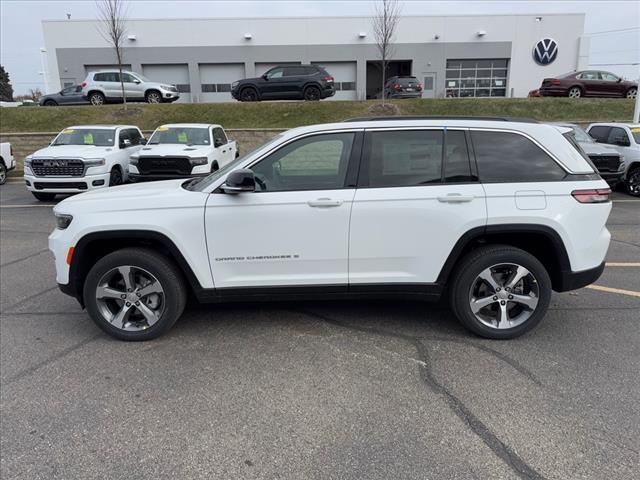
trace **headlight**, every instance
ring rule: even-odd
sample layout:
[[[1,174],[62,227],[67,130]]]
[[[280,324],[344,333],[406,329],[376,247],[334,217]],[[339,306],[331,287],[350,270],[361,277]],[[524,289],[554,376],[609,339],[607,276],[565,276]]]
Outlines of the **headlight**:
[[[100,166],[105,165],[105,159],[103,158],[96,158],[94,159],[84,159],[83,162],[87,167],[96,166]]]
[[[73,218],[71,215],[61,214],[56,213],[55,215],[56,219],[56,224],[57,228],[62,229],[66,229],[70,224]]]
[[[139,157],[138,155],[131,155],[130,158],[130,165],[138,165]]]
[[[168,85],[161,84],[160,86],[162,89],[169,90],[173,90],[175,87]]]
[[[31,166],[33,158],[33,156],[29,155],[26,158],[25,156],[24,164],[28,166]]]
[[[232,83],[231,86],[232,89],[236,88],[239,84],[239,81],[236,81]]]
[[[202,165],[206,165],[208,162],[208,158],[206,157],[199,157],[195,158],[190,158],[190,161],[192,165],[197,166]]]

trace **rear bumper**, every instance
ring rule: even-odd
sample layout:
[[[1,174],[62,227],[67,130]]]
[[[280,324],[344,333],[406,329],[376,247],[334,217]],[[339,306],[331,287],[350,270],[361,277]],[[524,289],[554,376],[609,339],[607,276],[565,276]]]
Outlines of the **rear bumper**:
[[[539,91],[540,95],[545,96],[565,96],[569,93],[568,92],[567,88],[558,86],[560,87],[550,87],[540,88]]]
[[[392,99],[397,98],[421,98],[422,96],[422,91],[416,91],[414,92],[394,92],[389,95],[388,98]]]
[[[334,86],[330,86],[332,87],[325,88],[321,93],[321,98],[327,98],[335,95],[336,91]]]
[[[602,262],[599,266],[586,270],[577,272],[571,271],[562,271],[561,274],[559,283],[554,290],[558,292],[564,292],[579,289],[595,282],[601,275],[605,267],[605,262]]]

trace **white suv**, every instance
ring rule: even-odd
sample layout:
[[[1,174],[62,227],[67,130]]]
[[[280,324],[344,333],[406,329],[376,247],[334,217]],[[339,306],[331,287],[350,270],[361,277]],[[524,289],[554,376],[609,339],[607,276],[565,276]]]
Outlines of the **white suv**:
[[[100,328],[123,340],[149,340],[167,331],[181,315],[190,294],[202,302],[370,296],[436,299],[446,292],[456,317],[474,333],[491,338],[513,338],[533,328],[545,315],[552,291],[568,291],[594,282],[601,274],[611,235],[605,225],[611,209],[608,184],[600,178],[573,139],[571,130],[532,122],[491,119],[416,119],[400,118],[357,121],[295,128],[202,179],[176,180],[125,186],[66,199],[54,208],[58,226],[48,240],[55,257],[58,282],[62,291],[77,298]]]
[[[173,102],[179,99],[180,95],[175,85],[152,81],[137,73],[123,71],[121,76],[118,70],[90,72],[81,85],[83,97],[94,105],[101,105],[108,102],[121,102],[123,86],[128,101],[143,101],[149,103]]]
[[[40,201],[52,200],[57,194],[79,193],[124,183],[127,179],[129,157],[140,149],[145,142],[144,138],[138,127],[127,125],[87,125],[69,127],[60,132],[48,147],[41,149],[26,157],[24,164],[24,177],[27,189]]]

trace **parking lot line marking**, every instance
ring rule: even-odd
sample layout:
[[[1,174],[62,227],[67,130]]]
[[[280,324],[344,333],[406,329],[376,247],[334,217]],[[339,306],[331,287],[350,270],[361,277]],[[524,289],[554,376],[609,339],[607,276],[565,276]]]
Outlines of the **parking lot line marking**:
[[[640,267],[640,262],[608,262],[604,265],[606,265],[606,267]]]
[[[623,199],[619,200],[612,200],[613,203],[622,203],[624,202],[629,203],[633,203],[640,202],[640,200],[628,199]]]
[[[0,205],[0,208],[38,208],[49,207],[53,207],[56,205],[54,204],[36,204],[32,205]]]
[[[636,291],[626,290],[597,285],[590,285],[585,288],[611,293],[615,293],[635,297],[640,298],[640,292]]]

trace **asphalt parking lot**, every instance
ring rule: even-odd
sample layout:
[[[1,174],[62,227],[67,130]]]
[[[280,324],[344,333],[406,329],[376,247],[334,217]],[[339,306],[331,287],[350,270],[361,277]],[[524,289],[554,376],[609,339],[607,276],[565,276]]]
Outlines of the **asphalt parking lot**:
[[[592,288],[554,295],[548,316],[536,330],[516,340],[502,342],[479,339],[465,332],[443,306],[405,302],[332,302],[231,305],[189,309],[168,335],[148,343],[125,343],[111,339],[98,330],[74,300],[58,292],[47,237],[54,225],[50,206],[38,204],[19,182],[0,186],[0,283],[1,479],[15,479],[263,478],[268,479],[458,479],[476,478],[623,479],[638,478],[640,456],[640,200],[616,193],[609,225],[613,237],[604,274]]]

